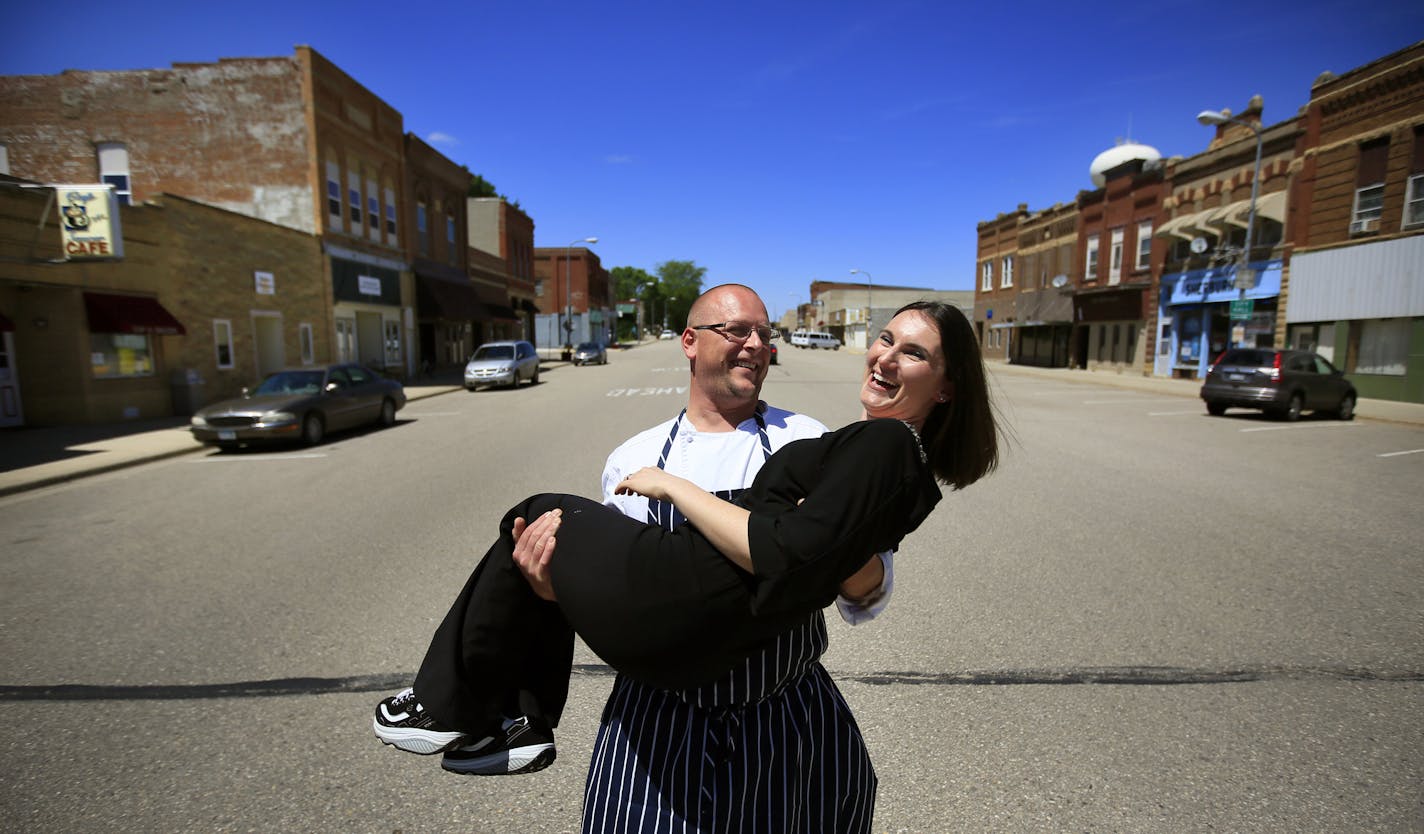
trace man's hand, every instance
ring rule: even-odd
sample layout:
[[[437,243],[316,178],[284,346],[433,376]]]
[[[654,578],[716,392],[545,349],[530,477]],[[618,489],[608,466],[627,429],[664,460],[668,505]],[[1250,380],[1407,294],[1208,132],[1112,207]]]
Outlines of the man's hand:
[[[556,545],[555,534],[561,521],[561,510],[555,509],[541,515],[526,525],[524,518],[516,518],[513,523],[513,536],[515,543],[512,557],[537,596],[548,601],[556,601],[548,567]]]

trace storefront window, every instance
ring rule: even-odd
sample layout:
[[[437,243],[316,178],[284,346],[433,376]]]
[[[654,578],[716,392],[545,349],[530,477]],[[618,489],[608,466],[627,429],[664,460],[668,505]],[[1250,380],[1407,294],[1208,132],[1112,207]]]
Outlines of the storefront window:
[[[154,370],[149,336],[142,334],[120,334],[90,333],[92,373],[96,379],[153,376]]]
[[[1362,322],[1358,358],[1354,371],[1361,374],[1404,375],[1406,371],[1411,320],[1404,318],[1368,320]]]
[[[398,320],[388,319],[384,322],[385,332],[385,360],[387,365],[400,365],[401,354],[400,335],[400,324]]]

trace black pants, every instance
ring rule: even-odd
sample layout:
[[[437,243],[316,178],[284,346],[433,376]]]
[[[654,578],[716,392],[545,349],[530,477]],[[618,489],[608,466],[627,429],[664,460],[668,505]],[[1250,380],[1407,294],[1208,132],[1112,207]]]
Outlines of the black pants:
[[[661,689],[691,688],[711,681],[809,613],[829,603],[823,592],[808,594],[804,610],[771,617],[756,617],[748,607],[753,578],[725,558],[688,524],[671,531],[638,522],[587,498],[545,493],[525,500],[504,515],[498,538],[475,569],[436,632],[415,681],[415,693],[427,711],[445,725],[475,734],[489,732],[504,715],[529,714],[556,726],[566,700],[575,632],[605,661],[622,673]],[[556,506],[564,511],[550,573],[558,603],[537,597],[512,559],[514,518],[532,519]],[[833,588],[846,577],[827,578],[825,587]]]

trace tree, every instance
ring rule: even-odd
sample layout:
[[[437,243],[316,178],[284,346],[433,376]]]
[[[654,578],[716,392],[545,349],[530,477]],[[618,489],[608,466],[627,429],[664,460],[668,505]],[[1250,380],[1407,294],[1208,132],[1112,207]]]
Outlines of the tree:
[[[667,315],[661,318],[676,328],[684,323],[689,309],[695,299],[701,294],[703,279],[706,273],[706,268],[697,266],[694,261],[668,260],[656,266],[659,292],[667,302]]]
[[[503,197],[498,192],[494,185],[478,174],[472,174],[468,194],[469,197],[477,198],[492,197]]]
[[[613,296],[618,299],[644,298],[643,285],[655,284],[655,278],[644,270],[640,268],[628,266],[614,267],[610,272]]]

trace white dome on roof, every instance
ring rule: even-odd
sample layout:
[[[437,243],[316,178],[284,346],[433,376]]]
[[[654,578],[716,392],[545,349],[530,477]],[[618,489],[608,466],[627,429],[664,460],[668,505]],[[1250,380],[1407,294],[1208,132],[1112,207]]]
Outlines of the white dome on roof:
[[[1090,176],[1095,187],[1102,187],[1105,183],[1105,172],[1132,160],[1156,161],[1161,159],[1161,154],[1153,147],[1128,141],[1120,143],[1096,156],[1090,166]]]

